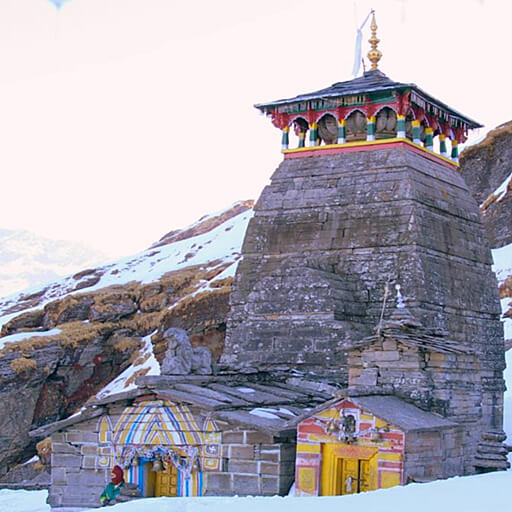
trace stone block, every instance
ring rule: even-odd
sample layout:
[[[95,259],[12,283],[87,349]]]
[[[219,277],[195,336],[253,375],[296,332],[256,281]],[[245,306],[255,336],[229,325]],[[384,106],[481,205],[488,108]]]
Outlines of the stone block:
[[[82,456],[82,460],[81,467],[84,468],[92,469],[96,468],[96,456],[88,455]]]
[[[210,492],[210,491],[222,493],[229,495],[233,493],[232,475],[228,473],[218,473],[208,472],[205,473],[206,481],[206,490]]]
[[[51,459],[52,468],[55,467],[74,467],[79,468],[80,466],[82,457],[79,455],[67,454],[63,454],[55,453],[57,454],[52,454]]]
[[[62,506],[62,500],[63,496],[62,494],[58,494],[54,492],[50,491],[47,500],[48,505],[53,508]]]
[[[237,445],[233,444],[230,445],[229,456],[234,459],[241,459],[250,460],[254,459],[254,454],[255,450],[253,445]]]
[[[67,485],[66,471],[64,467],[53,467],[51,471],[51,482],[52,486],[61,485]]]
[[[56,442],[52,443],[52,453],[56,453],[75,454],[80,454],[80,450],[79,448],[68,443],[65,443]]]
[[[262,462],[264,461],[260,462],[260,466],[259,470],[261,474],[270,475],[279,475],[280,473],[280,465],[279,463],[267,462]]]
[[[251,461],[244,460],[230,459],[228,463],[228,471],[232,473],[243,473],[258,474],[258,462],[253,460]]]
[[[268,443],[272,443],[273,439],[272,435],[257,431],[246,431],[246,437],[245,442],[248,444]]]
[[[97,455],[98,451],[98,446],[94,444],[89,444],[91,445],[82,445],[80,450],[81,454],[86,455]]]
[[[278,450],[261,450],[260,455],[260,460],[270,462],[279,462],[280,458],[280,451]]]
[[[260,492],[260,487],[259,483],[260,477],[257,475],[233,474],[233,492],[240,495],[258,495]]]
[[[109,472],[102,470],[98,471],[93,468],[95,467],[89,467],[89,469],[84,469],[79,473],[74,481],[78,485],[88,487],[97,487],[101,489],[106,485],[109,480]]]
[[[378,374],[378,368],[366,368],[361,371],[359,375],[355,380],[356,385],[369,386],[374,386],[377,384]]]
[[[265,476],[261,478],[261,493],[264,495],[273,495],[278,494],[280,490],[279,487],[279,477]]]
[[[222,433],[222,440],[223,444],[228,444],[239,443],[241,444],[245,442],[244,436],[244,432],[242,431],[226,431]]]
[[[78,431],[73,431],[71,432],[66,432],[65,436],[67,443],[75,443],[79,444],[86,443],[94,443],[98,441],[98,438],[96,434],[92,432]]]

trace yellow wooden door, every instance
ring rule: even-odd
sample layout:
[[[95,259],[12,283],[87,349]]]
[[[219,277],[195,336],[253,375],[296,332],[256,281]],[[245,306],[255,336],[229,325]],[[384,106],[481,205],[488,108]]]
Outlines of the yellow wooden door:
[[[342,469],[341,474],[336,474],[336,480],[341,483],[341,492],[338,494],[353,494],[358,492],[359,470],[359,459],[339,459],[340,463],[336,465]]]
[[[372,489],[371,479],[370,460],[359,460],[359,492],[364,492],[368,491]]]
[[[168,468],[166,470],[156,473],[155,492],[155,497],[164,496],[177,496],[177,469],[173,464],[169,464]]]
[[[321,487],[321,495],[340,495],[351,494],[376,489],[377,464],[376,451],[361,447],[331,444],[323,445],[322,458]]]

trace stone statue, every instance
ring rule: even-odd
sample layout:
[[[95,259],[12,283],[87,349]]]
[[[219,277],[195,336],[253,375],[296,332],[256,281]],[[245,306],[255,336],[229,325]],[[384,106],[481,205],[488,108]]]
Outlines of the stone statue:
[[[168,346],[161,368],[161,375],[187,375],[193,373],[195,374],[208,375],[212,373],[212,359],[210,350],[206,347],[199,347],[193,348],[185,330],[178,328],[169,328],[163,334],[164,339],[167,340]]]

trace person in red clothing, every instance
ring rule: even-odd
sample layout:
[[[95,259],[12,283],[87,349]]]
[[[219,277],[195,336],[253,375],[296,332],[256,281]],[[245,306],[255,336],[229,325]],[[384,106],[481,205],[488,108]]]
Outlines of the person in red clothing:
[[[124,486],[124,474],[123,470],[120,466],[116,465],[112,470],[111,477],[111,482],[107,484],[107,485],[100,497],[100,502],[101,506],[106,506],[114,503],[116,499],[120,492],[120,488]]]

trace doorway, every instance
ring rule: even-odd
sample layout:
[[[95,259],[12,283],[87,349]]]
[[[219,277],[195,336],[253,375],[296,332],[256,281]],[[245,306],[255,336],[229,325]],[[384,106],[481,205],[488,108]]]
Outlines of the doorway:
[[[176,467],[172,464],[168,464],[166,470],[155,473],[155,497],[166,496],[175,497],[177,496],[178,476],[178,472]]]
[[[324,444],[322,451],[321,495],[342,495],[358,493],[376,489],[377,479],[377,463],[376,450],[368,447],[362,447],[340,444]]]

